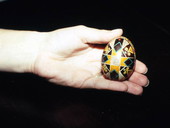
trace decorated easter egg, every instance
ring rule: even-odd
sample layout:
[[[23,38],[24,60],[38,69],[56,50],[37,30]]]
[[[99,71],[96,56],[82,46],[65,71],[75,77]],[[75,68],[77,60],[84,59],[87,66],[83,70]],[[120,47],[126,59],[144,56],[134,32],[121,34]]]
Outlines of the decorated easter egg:
[[[102,57],[102,71],[103,75],[106,79],[122,81],[127,79],[131,76],[134,71],[135,64],[136,60],[136,56],[135,49],[133,45],[130,40],[125,37],[121,36],[110,41],[106,46],[103,52]]]

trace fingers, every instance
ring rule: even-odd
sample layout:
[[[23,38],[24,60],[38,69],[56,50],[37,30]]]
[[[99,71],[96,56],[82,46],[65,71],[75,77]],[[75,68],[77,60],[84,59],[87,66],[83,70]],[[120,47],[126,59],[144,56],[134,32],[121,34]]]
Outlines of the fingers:
[[[141,95],[143,91],[143,90],[142,86],[139,85],[130,81],[125,81],[121,82],[117,81],[108,80],[104,78],[100,78],[102,77],[98,78],[93,78],[88,80],[88,82],[84,83],[84,87],[82,88],[92,88],[106,90],[116,91],[125,92],[136,95]]]
[[[134,72],[128,81],[124,81],[122,82],[105,79],[103,76],[95,77],[91,78],[84,82],[84,83],[82,87],[83,88],[90,88],[101,89],[115,91],[126,92],[136,95],[141,95],[143,92],[143,87],[147,86],[149,83],[149,81],[146,76],[137,72]]]
[[[137,84],[134,83],[130,81],[124,81],[123,83],[127,85],[128,87],[128,88],[127,92],[135,95],[141,95],[143,92],[143,88]]]
[[[138,60],[136,60],[136,62],[135,71],[139,73],[146,74],[148,70],[147,66],[145,64]]]
[[[97,29],[84,26],[76,26],[76,31],[79,33],[77,33],[80,37],[84,43],[98,43],[96,44],[106,43],[113,39],[114,38],[118,36],[121,36],[123,32],[122,29],[117,29],[110,31],[112,30],[101,30]]]
[[[130,78],[129,77],[129,81],[134,83],[140,86],[146,87],[147,85],[148,87],[149,82],[148,78],[144,75],[137,72],[134,72]]]
[[[100,76],[98,77],[94,77],[90,78],[86,81],[84,83],[82,87],[83,88],[89,88],[102,89],[106,90],[119,91],[126,92],[128,89],[127,85],[121,82],[108,80],[103,77],[104,76]]]

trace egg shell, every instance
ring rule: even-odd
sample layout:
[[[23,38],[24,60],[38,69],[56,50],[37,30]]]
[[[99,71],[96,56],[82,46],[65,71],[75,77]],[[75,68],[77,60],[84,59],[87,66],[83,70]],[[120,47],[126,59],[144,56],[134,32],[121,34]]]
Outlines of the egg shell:
[[[102,67],[102,72],[103,76],[107,79],[114,80],[122,81],[127,79],[131,76],[134,71],[136,59],[136,54],[135,49],[133,45],[130,40],[125,37],[121,36],[116,38],[115,38],[108,43],[105,48],[102,55],[102,63],[101,61]]]

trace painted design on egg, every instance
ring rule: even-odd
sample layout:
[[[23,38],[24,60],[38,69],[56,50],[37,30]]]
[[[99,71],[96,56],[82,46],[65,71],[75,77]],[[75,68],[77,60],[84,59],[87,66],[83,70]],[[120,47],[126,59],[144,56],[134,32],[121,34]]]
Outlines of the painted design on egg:
[[[102,57],[102,72],[104,77],[108,79],[115,80],[120,80],[120,81],[128,79],[130,77],[134,70],[136,58],[136,55],[134,47],[130,40],[125,37],[121,36],[114,39],[107,44],[103,52]]]

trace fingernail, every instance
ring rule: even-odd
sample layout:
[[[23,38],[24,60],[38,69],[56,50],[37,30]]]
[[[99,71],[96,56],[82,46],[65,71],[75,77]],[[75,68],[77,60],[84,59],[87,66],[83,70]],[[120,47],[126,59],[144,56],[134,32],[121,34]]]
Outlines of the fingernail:
[[[149,79],[148,82],[144,87],[148,87],[150,83]]]
[[[146,68],[146,71],[142,74],[146,74],[148,72],[148,68]]]
[[[114,29],[110,32],[115,33],[120,33],[121,36],[123,34],[123,30],[121,29]]]

